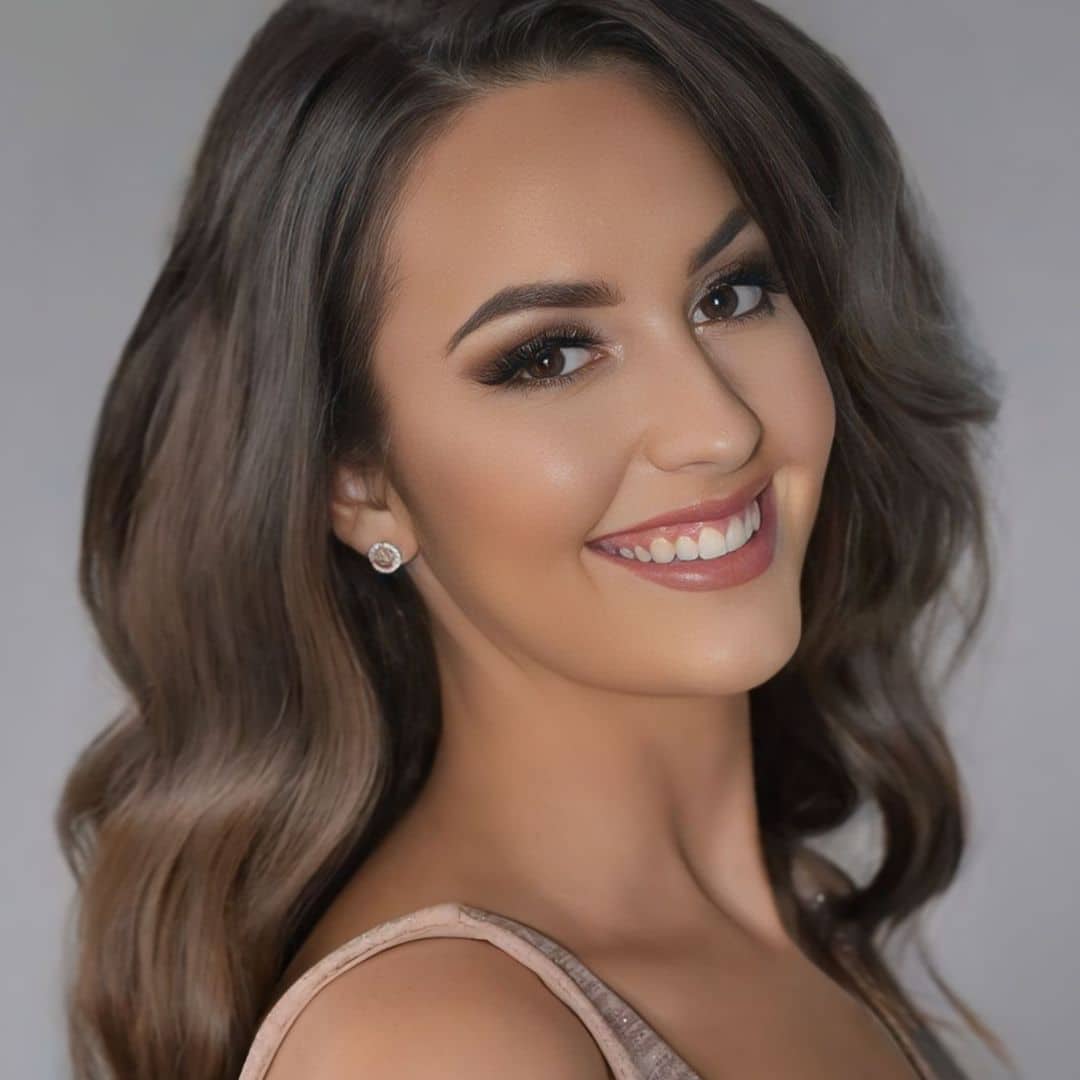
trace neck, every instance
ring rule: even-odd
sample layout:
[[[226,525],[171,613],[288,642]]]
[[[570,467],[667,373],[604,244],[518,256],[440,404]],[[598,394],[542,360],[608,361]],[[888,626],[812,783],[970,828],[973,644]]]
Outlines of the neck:
[[[447,680],[443,696],[443,734],[434,766],[417,808],[447,841],[437,857],[467,864],[471,877],[512,883],[512,892],[538,898],[583,929],[593,928],[598,938],[700,927],[703,921],[722,922],[771,947],[791,948],[767,874],[759,832],[753,776],[749,694],[690,699],[613,695],[590,688],[547,685],[517,692]]]

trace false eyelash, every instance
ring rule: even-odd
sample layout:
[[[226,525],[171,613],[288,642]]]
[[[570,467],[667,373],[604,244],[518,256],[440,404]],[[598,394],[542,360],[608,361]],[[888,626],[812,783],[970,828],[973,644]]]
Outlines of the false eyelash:
[[[496,358],[490,368],[478,376],[478,381],[486,385],[497,386],[511,383],[522,369],[527,367],[552,346],[561,347],[594,348],[604,343],[594,329],[582,323],[566,322],[550,327],[506,353]],[[553,385],[564,385],[578,377],[576,373],[550,376],[542,379],[517,380],[513,382],[514,388],[527,392],[537,388],[536,384]]]
[[[539,388],[567,385],[590,368],[591,362],[571,374],[529,379],[519,379],[517,375],[551,347],[593,348],[604,344],[602,337],[587,324],[570,321],[551,326],[500,356],[476,378],[484,385],[512,387],[526,393]],[[773,315],[777,309],[770,295],[786,293],[786,288],[780,279],[775,262],[764,254],[750,254],[715,273],[702,288],[702,298],[723,285],[753,285],[763,288],[762,300],[754,311],[723,321],[738,324],[752,319]]]

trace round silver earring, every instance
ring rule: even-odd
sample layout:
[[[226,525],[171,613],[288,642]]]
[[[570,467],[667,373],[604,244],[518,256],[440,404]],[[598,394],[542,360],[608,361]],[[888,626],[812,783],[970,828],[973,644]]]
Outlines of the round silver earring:
[[[403,561],[402,553],[398,547],[392,543],[384,541],[378,541],[369,548],[367,556],[373,567],[381,573],[391,573],[400,567]]]

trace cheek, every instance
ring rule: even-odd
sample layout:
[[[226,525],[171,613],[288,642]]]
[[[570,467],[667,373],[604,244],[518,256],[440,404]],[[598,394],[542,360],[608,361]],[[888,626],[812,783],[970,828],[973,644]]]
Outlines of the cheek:
[[[784,314],[771,328],[748,334],[745,345],[736,345],[730,363],[740,393],[756,413],[763,429],[763,438],[777,464],[824,468],[835,430],[835,408],[833,395],[813,337],[793,307],[787,306]]]
[[[779,489],[795,555],[805,546],[817,514],[822,486],[834,439],[836,415],[833,393],[816,346],[804,323],[800,319],[789,321],[770,342],[761,341],[761,352],[755,358],[755,370],[767,372],[768,377],[756,381],[750,398],[762,424],[765,456],[779,469],[782,481]]]
[[[467,639],[475,628],[486,638],[553,668],[566,669],[589,653],[584,644],[598,639],[603,627],[590,625],[596,604],[583,569],[583,545],[616,490],[619,477],[595,428],[583,414],[586,400],[552,390],[548,400],[539,389],[526,398],[506,389],[474,394],[470,390],[423,404],[414,396],[410,414],[399,415],[403,427],[401,447],[409,446],[400,468],[409,483],[408,503],[415,520],[423,561],[416,569],[416,581],[436,621],[455,638]]]
[[[703,348],[711,355],[712,363],[737,399],[753,412],[761,428],[762,444],[755,453],[776,467],[806,465],[827,454],[832,441],[835,419],[833,394],[812,336],[794,307],[784,299],[778,314],[763,324],[759,322],[743,330],[702,335]]]
[[[809,338],[802,348],[791,351],[783,365],[783,379],[776,385],[770,400],[769,421],[789,460],[823,474],[835,433],[835,406],[832,391],[818,353]]]
[[[394,410],[397,469],[407,481],[409,507],[416,521],[425,558],[443,583],[524,590],[570,564],[606,503],[604,471],[598,455],[601,440],[584,416],[585,398],[576,407],[571,394],[536,389],[528,398],[512,390],[463,387],[440,394],[411,394]]]

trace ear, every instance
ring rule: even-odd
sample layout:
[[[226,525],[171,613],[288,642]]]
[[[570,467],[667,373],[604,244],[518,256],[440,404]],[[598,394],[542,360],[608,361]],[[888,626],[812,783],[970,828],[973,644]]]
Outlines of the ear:
[[[339,464],[334,467],[332,479],[329,510],[332,530],[339,539],[365,557],[370,547],[378,541],[392,541],[402,552],[404,561],[409,561],[416,548],[410,522],[403,505],[392,491],[385,498],[383,488],[389,485],[384,477],[377,477],[359,466]]]

